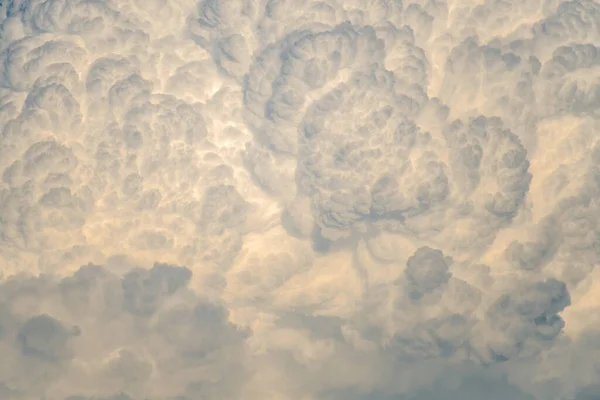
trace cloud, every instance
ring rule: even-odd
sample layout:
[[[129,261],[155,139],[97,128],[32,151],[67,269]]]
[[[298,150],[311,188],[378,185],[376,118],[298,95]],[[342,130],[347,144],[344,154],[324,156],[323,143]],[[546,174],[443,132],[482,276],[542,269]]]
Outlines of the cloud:
[[[112,274],[104,267],[90,264],[61,279],[50,277],[13,277],[1,285],[2,301],[2,354],[8,363],[0,378],[9,399],[29,398],[36,395],[62,399],[68,395],[111,396],[126,392],[136,397],[168,398],[172,395],[191,396],[216,396],[212,391],[228,379],[220,374],[235,375],[242,372],[244,341],[250,333],[228,321],[228,311],[224,305],[201,298],[188,288],[192,272],[185,267],[157,264],[149,269],[133,269],[122,277]],[[228,384],[227,390],[236,390]]]
[[[566,324],[558,314],[571,304],[571,299],[565,284],[560,281],[550,279],[548,280],[525,285],[516,289],[510,293],[502,296],[486,311],[486,319],[489,326],[498,336],[490,335],[484,339],[489,342],[486,357],[501,361],[507,360],[521,352],[538,351],[537,346],[546,341],[551,341],[559,335]],[[530,346],[529,341],[534,342]]]
[[[600,65],[600,7],[592,0],[421,1],[177,0],[164,1],[0,0],[0,357],[0,398],[36,400],[331,399],[511,398],[572,400],[598,397],[597,326],[600,306],[596,293],[599,227],[598,76]]]
[[[448,271],[451,260],[444,257],[443,253],[439,250],[435,250],[427,247],[420,248],[408,259],[405,274],[407,280],[410,288],[407,290],[411,297],[417,300],[426,293],[432,291],[445,284],[449,281],[451,275]]]

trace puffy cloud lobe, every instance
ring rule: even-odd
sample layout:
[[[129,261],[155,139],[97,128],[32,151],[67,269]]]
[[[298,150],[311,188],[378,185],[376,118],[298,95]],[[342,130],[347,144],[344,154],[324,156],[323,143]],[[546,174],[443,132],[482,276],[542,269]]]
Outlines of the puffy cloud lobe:
[[[443,82],[438,96],[446,103],[460,105],[460,107],[452,107],[452,112],[456,117],[477,115],[478,112],[491,116],[500,116],[511,124],[510,128],[517,130],[524,139],[531,140],[531,123],[537,118],[534,105],[536,101],[534,83],[540,68],[540,60],[517,41],[507,46],[495,43],[480,43],[477,37],[470,37],[452,49],[446,61]]]
[[[300,141],[302,145],[297,176],[298,185],[301,192],[312,197],[313,206],[318,213],[315,218],[319,227],[346,230],[356,223],[369,219],[390,217],[402,220],[405,215],[418,214],[432,205],[443,200],[448,195],[447,180],[443,165],[429,154],[415,155],[415,165],[411,165],[411,147],[427,141],[427,134],[420,131],[396,104],[408,100],[394,93],[394,80],[390,73],[385,71],[375,71],[368,75],[359,73],[352,78],[353,85],[343,85],[324,97],[310,108],[303,124]],[[346,116],[359,111],[366,101],[379,105],[364,121]],[[327,117],[327,115],[338,115],[342,120]]]
[[[135,315],[146,316],[154,314],[160,306],[160,302],[164,296],[172,294],[182,287],[187,285],[191,277],[191,271],[183,267],[174,267],[163,265],[157,265],[150,270],[135,270],[130,272],[123,278],[124,306],[127,311]]]
[[[405,275],[409,285],[409,292],[411,297],[417,300],[426,293],[434,290],[448,282],[451,276],[449,269],[452,260],[444,256],[440,250],[436,250],[426,247],[419,248],[408,260],[405,271]]]
[[[490,212],[494,217],[511,218],[516,214],[528,191],[531,175],[528,171],[529,165],[527,158],[527,153],[517,136],[503,128],[500,119],[488,119],[480,117],[471,121],[467,129],[462,123],[454,124],[447,135],[450,145],[456,149],[456,160],[453,165],[462,179],[456,179],[456,184],[461,186],[461,193],[468,193],[474,191],[479,187],[488,187],[497,188],[497,192],[487,193],[482,196],[473,196],[483,200],[483,204],[478,204],[476,208]],[[486,178],[496,182],[490,183],[485,182]]]
[[[17,336],[20,350],[24,355],[50,361],[57,361],[70,358],[66,347],[69,334],[67,330],[62,326],[60,322],[47,315],[40,315],[27,320],[20,329]]]
[[[476,317],[475,312],[480,305],[482,295],[477,288],[458,278],[454,277],[450,270],[453,260],[438,249],[420,247],[407,260],[403,276],[397,280],[399,290],[395,303],[394,319],[396,319],[390,341],[383,347],[395,354],[401,363],[425,363],[429,360],[437,359],[442,363],[447,362],[460,364],[468,360],[480,362],[470,356],[472,332],[480,322]],[[420,387],[416,383],[415,388]]]
[[[547,218],[541,222],[536,234],[535,241],[525,242],[515,241],[510,244],[505,251],[505,256],[515,267],[530,271],[536,271],[543,267],[552,260],[562,243],[562,233],[555,227],[558,225],[556,220],[552,218]]]
[[[550,103],[548,113],[554,115],[567,111],[576,114],[595,113],[599,99],[597,98],[598,87],[593,81],[593,77],[598,73],[600,64],[600,57],[597,46],[585,43],[558,47],[554,52],[551,59],[544,64],[540,73],[544,79],[552,83],[542,87],[540,92]],[[581,76],[581,71],[585,71],[585,77]]]
[[[481,354],[485,359],[504,361],[520,355],[519,352],[524,352],[523,356],[530,356],[529,351],[537,352],[539,347],[543,346],[544,342],[553,340],[563,330],[565,323],[558,314],[571,304],[571,299],[565,283],[554,279],[550,279],[543,281],[524,285],[507,294],[500,297],[488,310],[486,314],[486,320],[493,333],[488,340],[487,354]]]
[[[545,52],[568,42],[577,43],[592,43],[598,36],[600,32],[598,28],[598,18],[599,12],[598,3],[586,0],[584,1],[573,1],[561,2],[548,17],[538,22],[533,28],[533,30],[538,51]]]
[[[302,31],[289,35],[281,41],[279,46],[268,47],[251,68],[247,78],[244,96],[249,113],[248,122],[253,126],[258,138],[274,149],[280,151],[297,153],[297,135],[295,129],[303,115],[297,111],[303,108],[310,93],[316,90],[322,90],[329,81],[338,77],[342,69],[360,69],[382,61],[383,55],[383,43],[377,39],[372,29],[357,29],[346,23],[330,31],[325,31],[314,34]]]

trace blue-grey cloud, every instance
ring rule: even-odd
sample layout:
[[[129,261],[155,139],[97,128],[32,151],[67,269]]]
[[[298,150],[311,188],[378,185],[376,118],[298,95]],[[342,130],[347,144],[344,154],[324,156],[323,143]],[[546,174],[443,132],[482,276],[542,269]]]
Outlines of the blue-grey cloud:
[[[216,377],[228,369],[233,376],[243,372],[244,341],[250,333],[228,322],[228,310],[222,305],[199,297],[187,288],[192,274],[187,268],[156,263],[151,269],[134,269],[119,277],[110,273],[105,267],[92,265],[82,267],[74,273],[61,279],[49,277],[14,277],[0,285],[0,318],[2,353],[7,365],[0,377],[7,399],[21,399],[33,396],[66,397],[70,395],[83,394],[95,396],[99,394],[112,395],[128,392],[137,397],[151,395],[169,399],[170,395],[207,396],[221,384],[216,381],[201,383],[204,378],[197,371],[210,371]],[[237,389],[226,384],[228,391]]]

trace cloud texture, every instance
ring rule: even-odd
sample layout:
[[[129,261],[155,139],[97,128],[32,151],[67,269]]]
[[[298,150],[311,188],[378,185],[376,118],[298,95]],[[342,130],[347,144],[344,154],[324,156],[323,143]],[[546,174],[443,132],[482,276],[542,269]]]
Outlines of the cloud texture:
[[[587,400],[600,398],[600,299],[597,295],[600,257],[600,4],[591,0],[322,0],[0,0],[0,398],[10,400],[183,400],[216,399],[332,400],[519,399]]]

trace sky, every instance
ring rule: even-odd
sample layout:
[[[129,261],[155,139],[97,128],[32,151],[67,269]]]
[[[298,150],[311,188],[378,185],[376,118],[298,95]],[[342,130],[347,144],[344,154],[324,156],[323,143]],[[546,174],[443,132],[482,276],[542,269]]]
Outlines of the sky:
[[[0,400],[600,400],[600,4],[591,0],[0,0]]]

